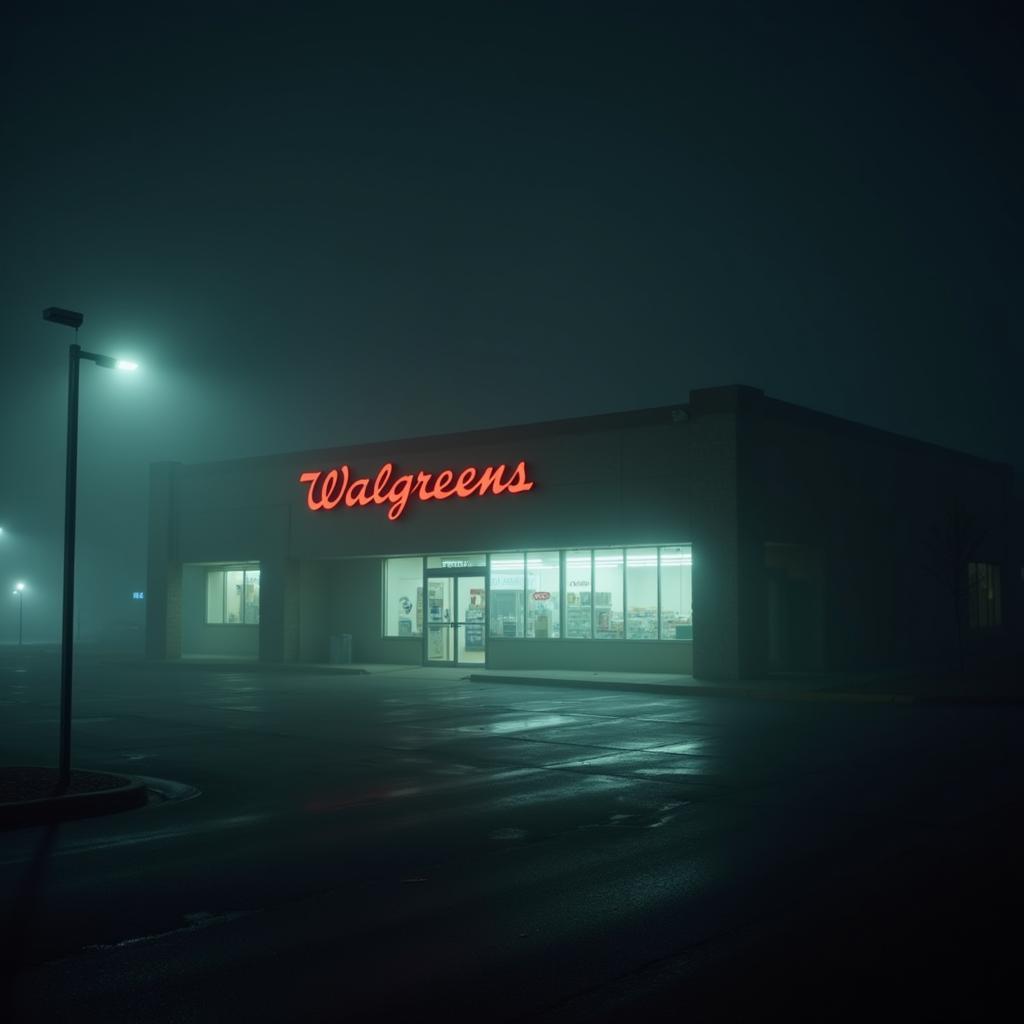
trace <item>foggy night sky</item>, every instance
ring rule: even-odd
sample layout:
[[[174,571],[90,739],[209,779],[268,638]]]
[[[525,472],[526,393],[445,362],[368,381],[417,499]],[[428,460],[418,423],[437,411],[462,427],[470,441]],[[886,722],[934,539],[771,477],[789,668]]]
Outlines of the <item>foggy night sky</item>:
[[[744,382],[786,400],[1021,466],[1022,408],[1022,38],[1014,4],[480,3],[460,5],[21,5],[3,24],[0,198],[0,428],[0,643],[17,631],[9,581],[27,579],[26,632],[30,640],[57,637],[62,533],[67,346],[74,332],[40,320],[45,305],[83,311],[82,347],[139,360],[144,371],[131,378],[82,363],[78,585],[85,633],[142,614],[127,598],[145,585],[147,463],[157,460],[201,461],[677,403],[693,388]]]

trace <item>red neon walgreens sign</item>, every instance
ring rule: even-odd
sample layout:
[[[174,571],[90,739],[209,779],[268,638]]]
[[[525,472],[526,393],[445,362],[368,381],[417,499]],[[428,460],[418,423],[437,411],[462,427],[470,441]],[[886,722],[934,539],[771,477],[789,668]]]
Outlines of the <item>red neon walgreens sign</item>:
[[[347,507],[389,504],[388,519],[394,521],[402,515],[409,501],[414,498],[423,501],[457,498],[463,499],[486,494],[520,493],[532,490],[535,482],[528,480],[525,462],[521,460],[510,472],[505,464],[483,468],[467,467],[456,475],[453,470],[445,469],[436,474],[424,472],[394,476],[394,465],[389,462],[382,465],[373,480],[368,477],[350,479],[350,466],[344,465],[325,471],[302,472],[299,482],[309,484],[306,499],[308,508],[314,511],[333,509],[343,503]]]

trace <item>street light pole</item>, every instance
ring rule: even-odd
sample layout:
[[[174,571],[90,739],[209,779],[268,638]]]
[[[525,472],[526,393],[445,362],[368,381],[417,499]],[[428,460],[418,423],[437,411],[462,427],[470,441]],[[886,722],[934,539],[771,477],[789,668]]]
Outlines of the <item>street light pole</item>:
[[[137,369],[136,364],[83,350],[77,343],[77,332],[84,319],[82,313],[50,306],[43,311],[43,320],[74,328],[76,341],[69,348],[68,408],[65,509],[63,596],[58,781],[57,792],[64,792],[70,783],[70,764],[74,606],[75,538],[76,524],[79,369],[81,359],[85,358],[103,367],[131,370]]]
[[[79,372],[81,348],[77,343],[78,324],[75,328],[76,343],[70,345],[69,356],[68,411],[66,461],[62,635],[61,666],[59,760],[58,769],[58,791],[66,790],[70,780],[70,744],[73,652],[74,584],[76,528],[78,415]]]

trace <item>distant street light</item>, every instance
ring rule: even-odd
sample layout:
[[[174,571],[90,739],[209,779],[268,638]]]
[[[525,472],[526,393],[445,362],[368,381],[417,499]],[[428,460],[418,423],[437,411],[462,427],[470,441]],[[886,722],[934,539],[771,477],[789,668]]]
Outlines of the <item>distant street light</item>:
[[[66,790],[70,780],[70,743],[74,606],[75,534],[76,519],[79,364],[84,357],[102,367],[135,370],[137,364],[82,350],[77,343],[77,332],[84,319],[82,313],[50,306],[43,311],[43,320],[74,328],[76,341],[69,347],[69,368],[64,553],[61,673],[60,734],[58,791]]]
[[[18,640],[18,645],[21,646],[23,639],[23,610],[24,604],[23,599],[25,587],[25,582],[16,583],[13,595],[19,597],[19,617]]]

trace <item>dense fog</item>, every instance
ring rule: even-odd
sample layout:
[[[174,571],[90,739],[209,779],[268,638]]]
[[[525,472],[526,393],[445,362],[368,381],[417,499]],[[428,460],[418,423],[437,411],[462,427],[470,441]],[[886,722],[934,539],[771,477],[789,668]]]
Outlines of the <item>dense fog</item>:
[[[59,625],[69,329],[41,321],[46,305],[83,311],[82,347],[140,362],[134,374],[81,365],[78,610],[81,642],[139,649],[146,582],[147,464],[158,460],[202,461],[677,403],[698,387],[745,382],[782,399],[1003,461],[1018,461],[1024,412],[1015,392],[1021,378],[1020,133],[1008,129],[1020,107],[1015,35],[1003,33],[998,8],[918,15],[818,9],[812,18],[764,10],[611,7],[583,15],[566,5],[375,14],[331,13],[165,15],[163,8],[83,9],[60,16],[26,7],[4,27],[0,302],[2,470],[0,496],[0,644],[16,640],[20,599],[28,642],[55,641]]]

